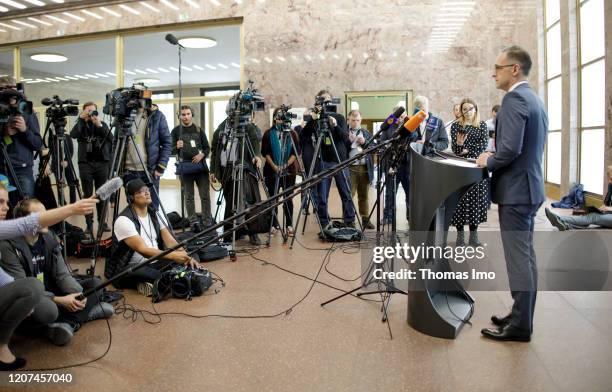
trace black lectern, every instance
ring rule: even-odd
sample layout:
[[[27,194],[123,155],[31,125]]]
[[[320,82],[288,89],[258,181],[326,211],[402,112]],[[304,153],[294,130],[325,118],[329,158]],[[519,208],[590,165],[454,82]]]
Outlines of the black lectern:
[[[474,163],[450,154],[437,152],[432,156],[422,156],[423,144],[411,143],[410,196],[410,246],[445,246],[449,224],[456,209],[458,198],[474,184],[488,177],[487,169],[479,168]],[[436,272],[451,271],[448,260],[441,258],[431,259],[419,258],[410,268],[416,272],[415,279],[409,280],[408,301],[408,323],[417,330],[431,336],[449,339],[455,339],[464,323],[471,315],[474,301],[463,288],[460,282],[453,280],[433,280],[423,279],[419,270],[426,269]]]

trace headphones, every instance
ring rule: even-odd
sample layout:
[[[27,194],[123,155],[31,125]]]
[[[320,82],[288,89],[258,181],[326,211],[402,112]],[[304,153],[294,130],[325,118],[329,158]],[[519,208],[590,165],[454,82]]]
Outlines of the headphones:
[[[183,105],[184,106],[180,108],[177,114],[177,118],[180,119],[181,115],[181,112],[184,110],[189,110],[191,114],[192,118],[194,113],[192,108],[191,106]]]

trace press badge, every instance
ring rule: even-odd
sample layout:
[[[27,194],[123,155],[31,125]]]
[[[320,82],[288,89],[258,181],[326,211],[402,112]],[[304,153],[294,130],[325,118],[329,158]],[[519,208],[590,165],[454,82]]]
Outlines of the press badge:
[[[330,137],[326,137],[325,140],[325,145],[329,145],[328,146],[332,144],[331,138]]]
[[[40,282],[44,284],[44,274],[45,273],[41,272],[37,274],[36,277]]]
[[[190,140],[190,144],[192,148],[195,148],[196,147],[196,143],[195,140]]]

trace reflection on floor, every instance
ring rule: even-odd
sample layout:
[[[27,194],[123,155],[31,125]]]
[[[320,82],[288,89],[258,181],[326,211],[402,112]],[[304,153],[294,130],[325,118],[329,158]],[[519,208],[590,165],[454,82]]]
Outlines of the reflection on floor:
[[[225,260],[210,263],[206,266],[225,280],[225,288],[218,285],[204,296],[188,301],[170,299],[154,306],[147,299],[131,291],[126,292],[127,304],[151,312],[182,312],[197,316],[210,315],[241,316],[241,318],[210,317],[200,318],[177,314],[163,316],[159,319],[148,313],[133,319],[133,314],[118,315],[111,319],[112,347],[104,358],[87,366],[69,369],[79,390],[158,390],[163,391],[200,390],[238,391],[277,390],[326,390],[521,391],[608,391],[612,382],[612,292],[540,292],[538,298],[533,340],[530,344],[490,342],[481,338],[480,329],[489,325],[489,316],[506,312],[512,302],[506,292],[475,292],[476,307],[472,325],[466,326],[456,340],[441,340],[415,332],[406,322],[406,298],[395,295],[388,310],[394,339],[390,340],[386,325],[381,323],[379,303],[348,297],[322,308],[319,303],[355,286],[360,270],[359,254],[355,248],[335,252],[322,272],[322,261],[331,244],[319,242],[315,235],[315,223],[311,214],[306,233],[292,250],[275,236],[272,247],[241,252],[236,263]],[[26,356],[31,367],[41,368],[89,361],[104,353],[109,341],[109,331],[104,320],[84,325],[67,347],[54,347],[44,341],[19,339],[14,345],[16,352]],[[167,211],[180,209],[178,188],[166,187],[161,192]],[[498,225],[495,206],[483,228],[493,229]],[[336,190],[332,190],[332,215],[339,216],[339,201]],[[552,229],[540,209],[537,225],[539,229]],[[66,386],[48,385],[45,390],[66,390]],[[73,268],[84,268],[86,261],[72,261]],[[308,279],[316,276],[321,283],[315,285]],[[21,390],[40,390],[38,386]],[[283,271],[268,262],[292,272]],[[98,262],[98,273],[104,269]],[[343,279],[334,278],[329,271]]]

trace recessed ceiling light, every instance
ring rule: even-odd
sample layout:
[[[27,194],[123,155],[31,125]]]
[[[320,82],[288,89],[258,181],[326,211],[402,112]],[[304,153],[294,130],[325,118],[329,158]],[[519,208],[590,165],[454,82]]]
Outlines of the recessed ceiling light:
[[[27,7],[27,6],[17,2],[10,0],[3,0],[2,3],[20,9],[26,9]]]
[[[69,24],[69,22],[65,20],[55,16],[51,15],[43,15],[46,17],[52,20],[54,20],[61,23],[65,24]]]
[[[140,4],[152,11],[157,12],[155,13],[160,13],[160,11],[158,9],[151,5],[143,1],[141,1]]]
[[[52,24],[33,17],[28,17],[27,19],[38,23],[42,25],[48,26],[52,26]]]
[[[137,83],[152,84],[157,83],[161,80],[160,79],[154,78],[140,78],[138,79],[134,79],[134,82]]]
[[[185,37],[178,39],[179,44],[187,48],[208,48],[213,47],[217,45],[217,43],[214,39],[205,37]]]
[[[44,62],[64,62],[68,60],[69,59],[65,56],[59,54],[47,53],[40,53],[38,54],[34,54],[30,56],[31,59],[35,61]]]

